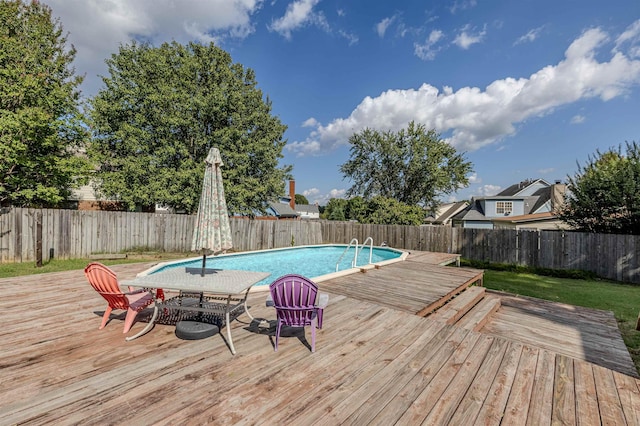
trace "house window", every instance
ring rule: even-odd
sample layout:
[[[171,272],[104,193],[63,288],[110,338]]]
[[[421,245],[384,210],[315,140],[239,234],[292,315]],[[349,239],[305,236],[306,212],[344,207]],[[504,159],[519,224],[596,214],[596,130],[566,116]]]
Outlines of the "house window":
[[[513,203],[510,201],[497,201],[496,204],[496,213],[499,214],[510,214],[512,211],[513,207]]]

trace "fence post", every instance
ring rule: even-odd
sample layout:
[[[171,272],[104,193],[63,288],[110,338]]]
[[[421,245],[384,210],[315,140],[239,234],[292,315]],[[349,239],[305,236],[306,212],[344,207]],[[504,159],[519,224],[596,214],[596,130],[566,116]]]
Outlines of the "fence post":
[[[37,210],[34,214],[35,236],[35,261],[36,267],[43,267],[42,260],[42,220],[43,216],[42,214],[42,210]]]

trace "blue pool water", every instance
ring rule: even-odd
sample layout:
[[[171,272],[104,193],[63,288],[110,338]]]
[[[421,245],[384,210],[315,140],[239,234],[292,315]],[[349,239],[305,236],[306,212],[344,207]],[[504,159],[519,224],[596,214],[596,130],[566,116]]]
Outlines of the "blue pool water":
[[[345,250],[347,246],[340,246],[324,245],[322,246],[306,246],[283,249],[260,251],[216,256],[207,258],[206,267],[211,268],[270,272],[270,276],[255,285],[267,285],[282,275],[293,273],[313,278],[336,272],[336,264]],[[375,263],[398,258],[402,255],[401,251],[387,248],[373,247],[371,263]],[[202,263],[202,258],[193,259],[167,264],[151,272],[156,273],[170,268],[181,267],[200,267]],[[350,268],[355,254],[355,247],[350,247],[343,257],[337,270],[342,271]],[[369,246],[360,250],[356,265],[360,267],[369,264]]]

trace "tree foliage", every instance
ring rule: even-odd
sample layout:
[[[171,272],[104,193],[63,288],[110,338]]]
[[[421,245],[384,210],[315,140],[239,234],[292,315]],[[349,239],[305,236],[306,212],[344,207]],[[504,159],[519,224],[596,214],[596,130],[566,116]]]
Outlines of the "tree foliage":
[[[295,204],[308,205],[309,203],[308,199],[303,195],[301,194],[295,194]]]
[[[410,205],[403,203],[391,198],[376,196],[368,200],[358,196],[349,199],[340,199],[336,198],[330,199],[324,211],[323,217],[329,220],[336,220],[341,221],[348,220],[352,220],[367,224],[414,225],[418,225],[422,224],[425,216],[425,212],[423,208],[417,205]]]
[[[105,87],[91,100],[91,115],[95,138],[90,149],[91,156],[100,166],[96,174],[99,190],[104,196],[121,200],[132,209],[138,204],[161,203],[189,213],[197,210],[204,170],[204,160],[210,147],[219,147],[224,163],[222,168],[227,206],[233,213],[250,214],[256,209],[262,209],[265,202],[284,194],[283,182],[288,178],[291,166],[277,167],[285,142],[282,138],[286,128],[277,117],[271,115],[271,103],[258,88],[253,71],[233,62],[229,54],[216,46],[191,43],[185,46],[174,42],[155,47],[135,43],[120,47],[119,52],[107,60],[109,75],[103,79]]]
[[[366,129],[349,137],[351,158],[339,168],[345,177],[354,183],[347,193],[348,196],[360,195],[367,199],[377,196],[394,199],[409,205],[421,204],[430,209],[435,209],[439,203],[438,198],[443,195],[452,193],[468,185],[467,175],[473,170],[470,162],[465,161],[464,155],[459,153],[433,130],[427,131],[425,126],[411,122],[406,130],[381,132],[374,130]]]
[[[602,153],[596,150],[596,155],[589,157],[588,163],[584,166],[578,165],[578,171],[573,177],[569,176],[568,180],[566,202],[557,214],[565,222],[578,230],[597,233],[615,233],[640,235],[640,147],[636,142],[626,143],[624,153],[621,145]]]
[[[79,112],[79,93],[77,89],[82,80],[75,72],[71,65],[75,55],[75,49],[66,47],[66,37],[58,20],[52,19],[51,10],[46,6],[36,1],[26,4],[19,0],[8,1],[4,0],[0,2],[0,204],[7,205],[38,207],[55,206],[69,198],[71,188],[79,186],[87,170],[88,163],[77,154],[86,138]]]
[[[324,218],[330,220],[339,221],[343,221],[349,219],[346,215],[345,211],[347,207],[348,200],[337,198],[330,199],[325,207],[323,214]]]

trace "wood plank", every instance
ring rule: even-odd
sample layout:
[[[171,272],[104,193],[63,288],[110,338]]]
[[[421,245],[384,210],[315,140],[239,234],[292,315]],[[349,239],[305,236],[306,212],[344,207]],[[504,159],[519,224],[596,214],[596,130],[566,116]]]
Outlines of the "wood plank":
[[[480,338],[479,334],[470,333],[462,340],[458,342],[453,342],[457,345],[455,351],[433,378],[430,382],[414,400],[403,415],[399,418],[399,422],[403,424],[420,424],[426,420],[426,416],[432,411],[438,401],[452,381],[459,373],[466,360],[472,352]]]
[[[593,424],[595,419],[600,419],[600,414],[598,404],[597,391],[592,365],[583,361],[574,360],[575,387],[576,399],[577,424]]]
[[[539,352],[537,348],[525,346],[522,351],[517,372],[514,378],[514,384],[509,396],[502,421],[503,424],[510,425],[526,425],[531,397],[533,390]]]
[[[612,372],[618,392],[622,408],[624,412],[626,421],[628,425],[640,425],[640,380],[616,372]]]
[[[567,357],[559,356],[556,361],[553,402],[552,421],[553,424],[576,424],[576,402],[575,390],[573,385],[574,381],[574,377],[573,360]]]
[[[451,425],[468,425],[475,424],[475,421],[484,401],[488,395],[489,389],[495,378],[502,361],[508,345],[507,341],[503,339],[495,339],[490,349],[487,353],[485,360],[479,369],[474,381],[465,394],[463,399],[458,405],[450,421]]]
[[[621,407],[616,384],[612,371],[598,366],[593,366],[593,372],[598,400],[601,421],[603,425],[621,425],[626,424],[624,412]]]
[[[430,385],[459,347],[469,332],[465,330],[453,327],[449,327],[443,330],[449,330],[450,334],[444,342],[438,349],[419,370],[406,384],[401,392],[396,393],[384,406],[378,413],[371,424],[386,425],[394,423],[407,414],[424,389]],[[414,408],[415,414],[420,417],[419,408]],[[436,346],[441,343],[438,339]],[[463,348],[468,348],[468,343]],[[423,417],[429,413],[424,413]]]
[[[422,424],[428,425],[449,423],[458,406],[462,401],[466,393],[470,388],[485,358],[494,340],[491,336],[484,336],[478,340],[472,351],[442,394],[437,398],[436,402],[428,416],[423,420]]]
[[[508,346],[499,369],[489,390],[489,392],[476,418],[476,422],[480,424],[499,424],[503,416],[504,412],[509,396],[510,390],[513,384],[523,347],[523,345],[513,342],[509,342]]]
[[[542,426],[551,425],[552,411],[553,404],[549,401],[553,401],[553,397],[555,370],[555,354],[546,350],[540,350],[538,353],[538,359],[536,367],[536,374],[534,380],[526,424],[529,426],[534,426],[538,425]]]

